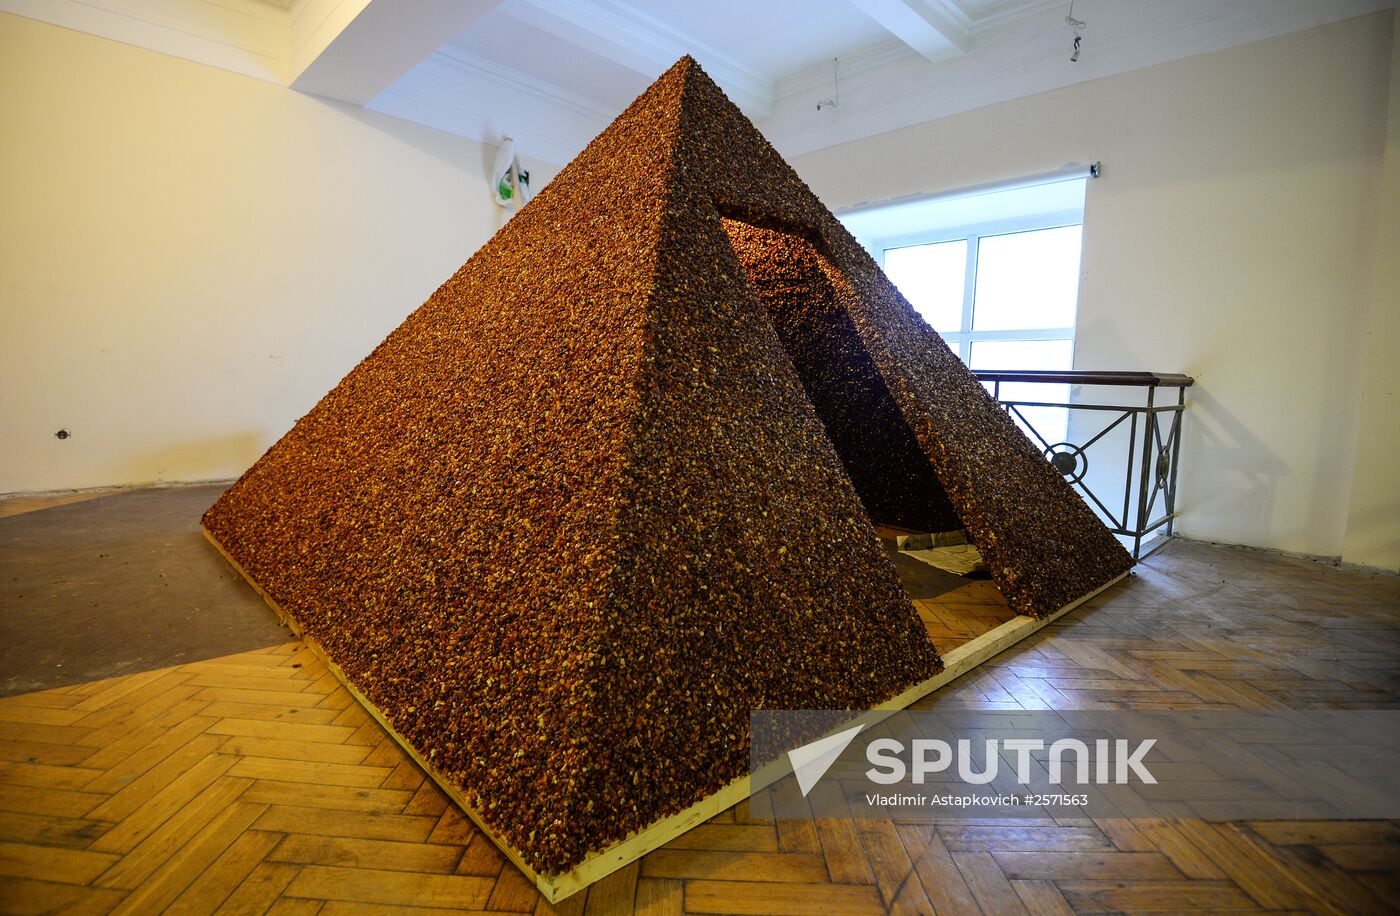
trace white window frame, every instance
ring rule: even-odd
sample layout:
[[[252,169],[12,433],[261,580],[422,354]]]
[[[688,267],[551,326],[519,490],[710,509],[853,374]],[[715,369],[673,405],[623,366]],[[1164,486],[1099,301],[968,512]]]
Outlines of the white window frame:
[[[957,351],[963,361],[970,364],[972,344],[979,341],[1074,340],[1076,327],[973,331],[979,241],[987,237],[1074,226],[1083,227],[1083,211],[1075,209],[1012,219],[982,222],[956,227],[871,239],[871,244],[876,250],[880,267],[884,269],[886,252],[893,249],[966,240],[967,247],[963,298],[960,327],[956,332],[936,329],[945,342],[958,344]],[[1076,288],[1076,325],[1078,309],[1078,292]]]

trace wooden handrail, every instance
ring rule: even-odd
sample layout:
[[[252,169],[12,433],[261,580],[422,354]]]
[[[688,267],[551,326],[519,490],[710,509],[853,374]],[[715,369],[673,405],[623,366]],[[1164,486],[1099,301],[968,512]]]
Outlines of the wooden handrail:
[[[1194,383],[1194,378],[1183,374],[1168,374],[1138,371],[1058,370],[973,370],[980,381],[999,382],[1034,382],[1149,387],[1191,387]]]

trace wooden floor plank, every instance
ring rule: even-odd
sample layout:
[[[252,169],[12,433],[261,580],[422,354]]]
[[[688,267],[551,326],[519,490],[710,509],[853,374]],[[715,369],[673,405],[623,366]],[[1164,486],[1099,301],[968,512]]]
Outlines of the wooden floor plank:
[[[36,846],[22,843],[0,842],[0,875],[15,878],[28,878],[82,885],[90,882],[109,869],[118,857],[113,854],[83,850]]]
[[[1123,852],[1091,853],[1069,852],[998,852],[991,855],[1007,879],[1045,880],[1082,879],[1176,880],[1184,877],[1164,855],[1154,852],[1127,853]]]
[[[197,791],[194,783],[205,773],[212,779],[226,772],[236,761],[232,757],[214,756],[226,740],[219,736],[197,734],[165,756],[166,747],[159,743],[152,745],[151,754],[157,762],[127,782],[128,776],[146,766],[144,761],[132,764],[129,770],[119,770],[122,775],[98,780],[98,791],[114,791],[111,796],[92,809],[92,817],[96,819],[123,821],[179,781]],[[178,797],[171,805],[180,804]]]
[[[1258,906],[1234,884],[1227,881],[1110,881],[1057,881],[1056,886],[1074,911],[1080,913],[1159,912],[1198,912],[1256,911]]]
[[[51,814],[57,816],[76,818],[88,817],[97,820],[110,819],[92,814],[105,800],[107,796],[86,792],[40,788],[28,785],[0,784],[0,812],[12,812],[24,814]]]
[[[773,825],[753,824],[705,824],[692,829],[667,845],[668,849],[697,849],[733,852],[775,852],[779,849],[777,831]]]
[[[54,846],[77,849],[86,849],[114,825],[108,822],[43,814],[32,814],[5,812],[0,818],[0,841],[26,844],[36,846]]]
[[[244,914],[265,913],[278,902],[286,888],[301,871],[301,866],[276,863],[261,862],[254,867],[247,876],[224,901],[216,911],[221,916],[244,916]],[[318,900],[314,902],[319,906],[322,901]]]
[[[726,912],[1032,913],[1222,911],[1390,912],[1400,869],[1400,826],[1380,821],[1252,821],[1236,824],[1160,819],[965,819],[928,825],[887,820],[772,819],[771,791],[721,813],[605,882],[556,905],[548,905],[307,652],[288,645],[1,701],[0,737],[0,911],[275,913],[428,912],[434,907],[540,914]],[[1173,544],[1128,582],[935,695],[941,709],[1013,709],[1090,702],[1130,709],[1257,709],[1281,701],[1326,706],[1400,706],[1399,587],[1392,594],[1343,570],[1273,573],[1275,563],[1239,551]],[[962,633],[979,613],[995,619],[996,593],[981,583],[920,605],[925,618]],[[1243,580],[1224,609],[1191,596],[1201,575]],[[1353,605],[1318,584],[1344,580],[1357,597]],[[1172,779],[1209,782],[1213,773],[1176,766]]]
[[[903,902],[898,909],[906,909],[915,905],[918,899],[925,896],[917,879],[911,881],[913,874],[913,864],[900,839],[894,824],[887,820],[863,819],[857,823],[857,831],[884,902],[890,909],[894,909],[906,887],[919,887],[918,892],[912,891],[903,895]]]
[[[165,916],[193,916],[197,914],[212,913],[235,892],[280,840],[277,834],[250,830],[239,835],[165,910]]]
[[[66,916],[94,916],[109,913],[120,901],[126,892],[60,883],[53,881],[16,878],[0,875],[0,902],[5,913],[17,916],[37,916],[62,913]]]
[[[336,763],[313,760],[299,760],[257,757],[240,755],[238,760],[229,771],[229,775],[257,779],[264,779],[317,785],[362,788],[378,788],[394,770],[380,767]]]
[[[84,767],[101,770],[103,774],[95,778],[86,786],[87,790],[102,793],[116,793],[167,759],[201,734],[215,720],[196,715],[192,715],[170,724],[148,724],[136,727],[99,749],[84,762]],[[223,739],[205,742],[206,747],[216,749]]]
[[[307,865],[326,865],[439,874],[453,874],[461,857],[465,846],[457,846],[304,834],[289,834],[267,856],[267,860]]]
[[[1017,914],[1026,912],[1024,907],[993,855],[987,852],[951,852],[953,860],[983,912],[1002,914]]]
[[[400,790],[371,789],[290,782],[267,779],[256,779],[248,791],[247,799],[276,806],[288,806],[304,808],[319,808],[347,812],[359,812],[372,815],[398,813],[413,798],[413,793]]]
[[[1033,916],[1071,916],[1074,912],[1053,881],[1043,880],[1012,880],[1010,883],[1028,912]]]
[[[1188,819],[1178,822],[1178,830],[1209,857],[1225,874],[1262,907],[1269,909],[1309,909],[1308,895],[1296,886],[1291,875],[1278,860],[1251,846],[1226,826]]]
[[[126,873],[129,883],[122,884],[115,880],[107,880],[106,873],[98,882],[104,886],[127,886],[133,889],[114,913],[121,914],[136,914],[165,911],[196,879],[205,874],[226,850],[242,837],[247,829],[265,807],[233,802],[211,817],[189,835],[189,831],[169,831],[170,839],[166,847],[150,856],[152,860],[160,859],[159,865],[146,872],[132,870]],[[134,850],[107,874],[112,874],[138,856]],[[158,837],[153,835],[142,846],[154,847]]]
[[[181,852],[179,864],[183,864],[192,853],[191,844],[211,829],[214,835],[197,846],[202,851],[208,851],[210,861],[240,833],[249,827],[266,808],[262,806],[234,803],[249,783],[245,780],[221,778],[215,780],[181,806],[170,816],[131,845],[125,855],[96,881],[99,886],[132,889],[139,887],[164,866],[171,857]],[[110,833],[94,843],[94,847],[121,848],[116,844],[105,844]]]
[[[397,871],[323,866],[305,866],[284,890],[284,896],[370,904],[467,909],[484,909],[495,884],[493,880],[468,876],[411,874]]]
[[[639,916],[684,916],[684,881],[667,879],[640,878],[636,890],[634,912]]]
[[[20,763],[12,762],[0,764],[0,784],[50,789],[81,790],[92,791],[88,784],[96,777],[102,775],[105,771],[88,767],[66,766],[26,762]]]
[[[120,819],[120,823],[93,844],[95,850],[127,853],[222,777],[237,759],[213,753],[197,760],[158,791],[119,805],[118,801],[127,802],[126,794],[120,793],[107,803],[94,809],[90,816],[103,819]],[[238,781],[223,790],[241,792],[252,781]]]
[[[828,877],[827,864],[821,856],[797,853],[766,853],[662,848],[644,858],[641,865],[641,876],[651,878],[711,878],[717,880],[751,880],[775,882],[824,883]]]
[[[896,829],[914,865],[915,872],[926,894],[938,913],[953,914],[980,914],[981,910],[972,891],[937,831],[929,826],[899,825]]]
[[[311,832],[326,836],[414,842],[425,842],[436,822],[434,818],[362,812],[328,808],[312,808],[272,805],[255,824],[255,829],[267,830],[286,833]],[[250,790],[245,800],[258,800]]]
[[[531,913],[535,909],[538,895],[535,886],[523,873],[515,869],[503,870],[495,883],[484,909],[494,913]]]
[[[874,886],[836,885],[831,886],[735,881],[695,880],[687,883],[685,897],[686,913],[739,914],[746,916],[785,916],[796,913],[809,914],[813,916],[860,916],[864,914],[882,914],[886,911]]]
[[[605,877],[587,889],[587,900],[583,912],[586,916],[605,916],[630,913],[634,911],[636,890],[639,880],[639,863],[633,862]]]
[[[356,733],[350,728],[278,721],[250,719],[226,718],[218,721],[208,728],[210,734],[332,744],[342,744]]]

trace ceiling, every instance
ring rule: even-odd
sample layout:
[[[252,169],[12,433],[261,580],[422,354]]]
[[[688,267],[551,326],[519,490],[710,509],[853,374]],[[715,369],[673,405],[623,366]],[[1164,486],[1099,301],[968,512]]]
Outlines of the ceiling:
[[[1068,0],[404,0],[0,0],[1,9],[230,70],[491,143],[511,135],[522,153],[558,164],[571,158],[657,76],[684,54],[691,54],[785,155],[799,154],[990,104],[1389,8],[1393,0],[1074,0],[1074,16],[1084,22],[1082,56],[1072,63]]]

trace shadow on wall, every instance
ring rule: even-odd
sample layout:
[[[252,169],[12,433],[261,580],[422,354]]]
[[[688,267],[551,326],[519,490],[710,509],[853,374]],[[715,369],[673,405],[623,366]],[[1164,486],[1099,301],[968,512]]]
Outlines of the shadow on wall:
[[[1191,536],[1218,537],[1230,541],[1265,538],[1272,524],[1278,479],[1290,473],[1291,469],[1212,394],[1208,386],[1198,383],[1189,391],[1187,417],[1183,430],[1180,504],[1186,513],[1181,520],[1184,534]]]
[[[244,432],[232,435],[191,441],[135,454],[113,468],[106,476],[113,480],[128,481],[136,484],[220,480],[238,477],[261,456],[270,444],[264,433]]]
[[[1273,520],[1279,479],[1291,473],[1291,468],[1213,395],[1209,385],[1199,379],[1187,392],[1181,437],[1176,504],[1178,533],[1236,543],[1267,543]],[[1165,366],[1154,356],[1145,356],[1138,350],[1142,342],[1127,337],[1109,321],[1082,322],[1077,330],[1074,363],[1075,369],[1138,370],[1195,374],[1211,355],[1198,352],[1173,357]],[[1104,499],[1113,515],[1122,513],[1125,485],[1128,492],[1128,522],[1135,525],[1138,511],[1136,491],[1141,478],[1142,440],[1131,449],[1134,474],[1125,484],[1123,467],[1129,459],[1129,429],[1126,422],[1097,443],[1084,482]],[[1074,388],[1071,401],[1110,404],[1146,403],[1143,389]],[[1086,411],[1069,411],[1070,442],[1085,442],[1113,419],[1111,414]],[[1158,405],[1176,403],[1176,389],[1159,389]],[[1170,414],[1161,414],[1158,421],[1164,434],[1169,428]],[[1166,509],[1160,496],[1149,521]]]

